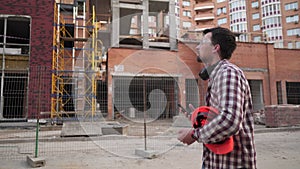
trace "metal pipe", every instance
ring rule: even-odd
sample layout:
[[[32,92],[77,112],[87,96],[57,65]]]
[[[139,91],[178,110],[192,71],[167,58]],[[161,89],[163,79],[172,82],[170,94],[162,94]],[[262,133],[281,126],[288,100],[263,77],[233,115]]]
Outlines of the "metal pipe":
[[[4,85],[5,69],[5,53],[6,41],[7,25],[7,16],[4,20],[4,33],[3,44],[2,61],[2,66],[1,73],[2,71],[1,78],[1,97],[0,95],[1,99],[0,108],[1,110],[0,115],[0,119],[3,119],[3,113],[4,101],[4,97],[3,93],[4,89]]]
[[[144,118],[144,149],[147,150],[147,136],[146,121],[146,98],[147,100],[146,95],[146,89],[145,78],[143,75],[143,94],[144,110],[144,116],[143,114]]]

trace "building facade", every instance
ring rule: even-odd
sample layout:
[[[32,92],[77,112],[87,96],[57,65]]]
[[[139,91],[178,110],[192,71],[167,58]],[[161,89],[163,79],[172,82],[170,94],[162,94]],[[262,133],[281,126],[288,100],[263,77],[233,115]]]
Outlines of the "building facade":
[[[51,71],[43,73],[43,78],[37,75],[46,67],[51,70],[52,62],[53,25],[53,6],[54,4],[52,0],[35,1],[25,0],[20,0],[18,1],[8,1],[0,3],[0,30],[1,84],[1,89],[0,120],[24,120],[29,117],[36,118],[39,111],[44,111],[39,107],[43,107],[48,110],[50,109],[49,101],[50,97],[49,89],[51,89]],[[39,85],[42,80],[44,85],[40,86]],[[42,90],[44,92],[37,92]]]
[[[180,1],[177,1],[183,5],[179,5],[180,9],[180,18],[182,18],[180,27],[182,32],[191,31],[199,31],[216,26],[226,27],[239,34],[238,39],[239,41],[252,42],[263,42],[265,41],[274,43],[275,47],[282,48],[300,48],[299,12],[299,0],[290,0],[286,1],[280,0],[253,0],[249,1],[243,0],[184,0]]]

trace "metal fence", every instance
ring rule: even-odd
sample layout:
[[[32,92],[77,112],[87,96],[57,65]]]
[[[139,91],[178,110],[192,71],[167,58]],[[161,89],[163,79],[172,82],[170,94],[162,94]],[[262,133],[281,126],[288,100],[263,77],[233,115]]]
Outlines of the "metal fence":
[[[40,112],[49,112],[51,105],[51,77],[52,71],[46,68],[39,67],[28,71],[8,71],[2,76],[3,88],[1,96],[1,105],[2,115],[0,125],[0,159],[24,159],[27,155],[32,156],[36,154],[40,156],[54,156],[58,153],[65,153],[71,151],[106,151],[116,155],[136,158],[135,149],[145,149],[157,151],[159,153],[163,153],[173,148],[178,142],[176,138],[176,130],[173,125],[174,124],[173,117],[179,114],[177,103],[182,99],[180,94],[178,81],[177,77],[171,77],[137,76],[133,77],[123,76],[114,76],[112,92],[115,114],[115,121],[106,121],[107,107],[107,84],[101,81],[97,82],[97,111],[100,112],[99,116],[94,116],[87,118],[82,118],[76,114],[69,116],[59,117],[60,121],[56,123],[47,115],[41,115]],[[204,104],[205,86],[203,83],[199,83],[196,79],[185,79],[185,100],[182,106],[189,107],[187,103],[191,103],[195,106]],[[249,80],[249,83],[252,91],[254,107],[258,110],[263,107],[262,81]],[[286,82],[287,102],[294,104],[299,104],[299,83],[293,82]],[[68,105],[62,105],[71,110],[75,110],[72,100],[75,97],[72,84],[68,83],[64,85],[65,91],[62,98],[70,101]],[[28,114],[32,114],[34,118],[27,118]],[[37,117],[39,117],[39,127],[37,124]],[[282,97],[282,93],[277,95]]]
[[[177,79],[172,77],[114,77],[113,102],[116,112],[121,110],[120,114],[115,114],[115,121],[106,121],[107,109],[107,84],[102,81],[97,81],[97,115],[82,118],[81,115],[76,114],[74,101],[76,95],[75,88],[79,88],[84,86],[78,86],[74,87],[72,83],[64,83],[64,89],[61,97],[63,99],[65,113],[69,115],[57,117],[53,120],[49,115],[51,108],[51,87],[52,73],[56,73],[45,67],[36,67],[27,72],[23,71],[6,72],[4,78],[4,90],[2,99],[4,99],[3,110],[3,116],[0,123],[0,159],[25,159],[26,156],[54,156],[59,153],[66,153],[72,151],[105,151],[120,156],[135,158],[139,158],[134,151],[138,149],[144,149],[156,151],[158,154],[163,153],[173,148],[178,142],[176,138],[176,132],[173,127],[173,117],[179,114],[177,104],[180,98]],[[196,85],[191,83],[196,80],[191,80],[186,87],[189,93],[188,100],[197,103],[192,99],[200,97],[195,95],[195,91],[198,91]],[[67,79],[77,76],[70,76],[70,71],[67,76],[61,77]],[[74,81],[74,79],[65,81],[66,82]],[[90,88],[85,84],[84,88]],[[127,91],[123,87],[129,87]]]

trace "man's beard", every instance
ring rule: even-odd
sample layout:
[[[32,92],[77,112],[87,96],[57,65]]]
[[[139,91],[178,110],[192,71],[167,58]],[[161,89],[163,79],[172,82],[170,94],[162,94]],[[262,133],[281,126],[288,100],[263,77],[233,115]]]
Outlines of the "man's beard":
[[[197,57],[197,62],[203,63],[201,62],[203,62],[199,55]]]

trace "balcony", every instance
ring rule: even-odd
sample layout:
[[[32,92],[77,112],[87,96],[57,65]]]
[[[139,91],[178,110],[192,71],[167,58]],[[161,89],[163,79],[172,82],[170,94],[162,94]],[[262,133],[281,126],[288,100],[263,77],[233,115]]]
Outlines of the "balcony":
[[[194,10],[197,11],[206,10],[215,8],[214,7],[214,3],[210,2],[208,3],[200,3],[196,4]]]
[[[216,18],[214,16],[214,14],[210,13],[206,14],[202,14],[196,15],[194,20],[197,21],[214,20],[212,19]]]

